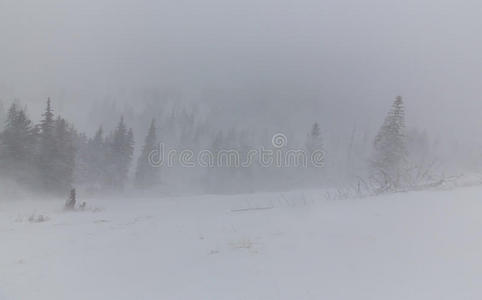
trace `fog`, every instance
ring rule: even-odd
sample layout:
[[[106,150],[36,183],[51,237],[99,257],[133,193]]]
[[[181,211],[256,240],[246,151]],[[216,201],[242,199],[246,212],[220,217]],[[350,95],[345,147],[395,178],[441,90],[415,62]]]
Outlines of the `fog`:
[[[366,1],[344,0],[310,1],[264,0],[224,1],[126,1],[122,0],[72,1],[50,0],[40,1],[20,1],[0,0],[0,97],[6,105],[15,99],[27,107],[29,117],[38,122],[48,96],[52,99],[55,111],[70,120],[80,130],[92,136],[100,124],[112,130],[121,115],[125,115],[136,136],[136,153],[138,153],[150,119],[161,115],[147,112],[146,103],[159,102],[166,112],[177,105],[196,108],[199,115],[213,117],[217,126],[297,133],[301,138],[314,122],[319,122],[327,140],[347,140],[354,129],[373,139],[395,97],[403,96],[406,108],[407,126],[427,133],[445,155],[452,150],[442,148],[457,144],[458,149],[472,149],[479,146],[482,126],[481,109],[482,41],[480,37],[482,4],[478,1]],[[115,107],[110,114],[98,114],[99,107]]]
[[[237,299],[290,300],[481,299],[482,203],[482,0],[6,0],[0,0],[0,300],[20,299],[25,300]]]
[[[369,113],[384,111],[387,103],[400,93],[409,101],[410,117],[433,129],[443,126],[466,131],[481,127],[477,112],[482,106],[478,100],[480,88],[482,41],[479,36],[482,23],[478,17],[482,7],[479,1],[321,1],[252,1],[105,1],[0,1],[1,66],[1,99],[18,98],[32,104],[43,103],[48,96],[64,104],[66,113],[74,105],[76,113],[83,102],[99,101],[107,97],[133,102],[132,91],[174,89],[184,92],[197,101],[199,94],[207,90],[243,91],[253,97],[263,92],[275,102],[287,103],[301,101],[320,104],[323,111]]]

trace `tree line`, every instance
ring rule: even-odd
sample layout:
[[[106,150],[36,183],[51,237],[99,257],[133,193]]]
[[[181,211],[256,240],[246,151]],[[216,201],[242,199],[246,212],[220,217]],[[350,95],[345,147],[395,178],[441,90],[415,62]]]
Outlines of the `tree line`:
[[[66,193],[74,184],[102,185],[102,187],[115,190],[123,188],[127,180],[134,149],[134,136],[132,130],[127,127],[122,117],[115,129],[105,136],[101,127],[93,137],[89,138],[83,133],[78,132],[71,123],[61,116],[56,116],[50,99],[48,99],[39,123],[35,124],[27,117],[26,110],[13,103],[6,114],[5,126],[0,135],[0,173],[3,178],[10,179],[25,187],[50,193]],[[140,177],[143,171],[139,171]]]
[[[130,172],[134,161],[135,145],[134,133],[121,116],[115,128],[107,132],[101,125],[92,137],[78,131],[70,121],[55,113],[52,102],[48,99],[39,123],[35,125],[28,117],[25,109],[14,103],[5,111],[4,128],[0,135],[0,176],[10,179],[28,188],[54,193],[65,193],[75,185],[93,191],[121,191],[128,185],[143,189],[158,187],[169,190],[175,183],[196,189],[196,185],[201,192],[226,192],[249,191],[263,189],[272,184],[295,185],[314,179],[316,183],[327,182],[334,171],[329,167],[338,153],[328,154],[320,125],[316,121],[310,127],[299,145],[292,147],[304,150],[308,159],[313,152],[322,151],[328,164],[322,168],[266,168],[257,163],[241,167],[221,166],[185,168],[181,166],[157,167],[148,160],[151,152],[158,149],[160,141],[177,150],[188,149],[193,151],[210,150],[215,157],[223,150],[235,149],[240,155],[240,159],[246,158],[249,150],[260,146],[272,148],[270,132],[259,133],[244,129],[232,128],[221,129],[211,124],[209,119],[203,121],[196,117],[196,110],[189,114],[184,110],[179,112],[173,111],[159,122],[151,119],[140,145],[134,171]],[[368,180],[379,190],[396,190],[413,181],[410,152],[422,153],[427,140],[425,136],[412,131],[407,133],[405,129],[405,108],[401,97],[397,97],[373,142],[368,161]],[[349,146],[347,159],[350,164],[357,149],[352,136]],[[290,142],[297,139],[288,134]],[[332,168],[341,168],[335,164]]]

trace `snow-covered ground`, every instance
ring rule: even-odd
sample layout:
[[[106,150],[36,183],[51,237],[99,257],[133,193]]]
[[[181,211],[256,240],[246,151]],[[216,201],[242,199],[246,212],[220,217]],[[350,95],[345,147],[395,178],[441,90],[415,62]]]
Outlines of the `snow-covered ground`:
[[[88,199],[89,210],[82,212],[63,212],[61,201],[0,201],[0,298],[9,300],[142,299],[237,299],[241,300],[298,299],[424,299],[482,299],[482,187],[472,187],[448,191],[416,192],[353,200],[323,200],[322,192],[313,191],[229,196],[211,196],[147,199]]]

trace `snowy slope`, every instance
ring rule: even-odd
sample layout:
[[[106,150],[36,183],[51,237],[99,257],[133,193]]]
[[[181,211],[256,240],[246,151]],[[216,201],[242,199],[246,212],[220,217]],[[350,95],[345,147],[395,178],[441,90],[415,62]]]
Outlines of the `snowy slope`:
[[[475,187],[450,191],[406,193],[373,198],[333,201],[322,200],[322,192],[312,191],[231,196],[207,196],[163,199],[88,199],[91,210],[84,212],[62,212],[62,203],[54,201],[0,202],[0,296],[7,300],[98,299],[245,299],[250,300],[291,299],[482,299],[482,188]],[[39,214],[48,217],[45,222],[37,222]],[[28,220],[34,214],[33,221]]]

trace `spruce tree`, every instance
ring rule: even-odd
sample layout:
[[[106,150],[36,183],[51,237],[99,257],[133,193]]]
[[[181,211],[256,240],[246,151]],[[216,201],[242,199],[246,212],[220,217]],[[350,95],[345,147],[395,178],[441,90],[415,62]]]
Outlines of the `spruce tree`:
[[[41,123],[33,131],[34,135],[38,141],[37,158],[37,163],[39,170],[42,187],[46,192],[53,193],[64,193],[70,189],[73,181],[73,175],[75,167],[75,159],[76,151],[74,141],[77,134],[71,125],[64,119],[60,117],[54,118],[53,110],[50,98],[48,98],[45,111],[42,115]]]
[[[19,141],[17,137],[17,123],[19,112],[16,105],[12,104],[9,108],[7,118],[5,122],[5,128],[2,134],[2,151],[1,153],[3,161],[5,162],[13,160],[20,146]]]
[[[141,154],[138,159],[135,177],[135,183],[138,188],[150,187],[154,185],[159,182],[159,168],[155,167],[149,160],[150,159],[150,155],[156,148],[157,138],[156,131],[155,120],[152,120],[147,134],[144,143]]]
[[[71,187],[73,181],[73,177],[75,165],[75,157],[76,151],[74,145],[74,138],[75,132],[73,128],[66,123],[65,119],[58,117],[55,123],[55,130],[54,134],[55,144],[55,150],[52,163],[53,167],[53,176],[55,179],[55,190],[61,192],[68,191]]]
[[[54,114],[53,111],[50,98],[47,99],[47,104],[45,112],[42,115],[43,119],[41,121],[41,126],[42,134],[46,136],[49,135],[51,136],[53,134],[53,130],[55,126]]]
[[[385,119],[384,122],[377,135],[374,142],[374,153],[371,163],[375,178],[379,182],[381,190],[386,190],[399,189],[402,184],[402,179],[408,154],[407,151],[405,137],[405,111],[402,97],[398,96],[393,103],[392,107]]]
[[[132,129],[127,130],[123,116],[118,125],[109,140],[109,150],[107,153],[108,164],[106,182],[109,187],[116,189],[122,189],[127,181],[129,169],[134,149],[134,138]]]
[[[45,112],[42,115],[42,119],[40,123],[39,142],[37,164],[42,175],[41,176],[42,184],[44,189],[49,192],[55,192],[56,184],[56,180],[54,164],[56,152],[56,144],[54,134],[55,123],[53,111],[50,98],[48,98]]]
[[[32,132],[32,123],[25,114],[24,110],[18,109],[16,105],[12,104],[9,110],[5,124],[5,128],[1,135],[0,165],[3,173],[9,177],[18,181],[24,182],[31,181],[33,174],[32,166],[31,164],[33,160],[34,140]]]
[[[98,189],[102,183],[103,178],[107,173],[106,169],[107,167],[106,161],[107,153],[106,144],[104,140],[104,133],[102,125],[96,132],[93,139],[89,140],[88,145],[88,165],[87,165],[90,183],[93,183]]]

